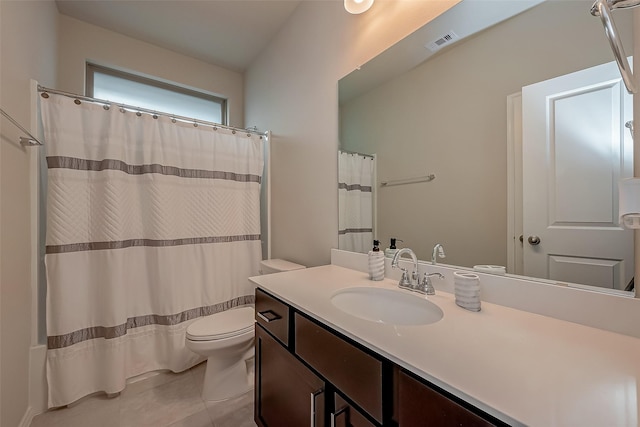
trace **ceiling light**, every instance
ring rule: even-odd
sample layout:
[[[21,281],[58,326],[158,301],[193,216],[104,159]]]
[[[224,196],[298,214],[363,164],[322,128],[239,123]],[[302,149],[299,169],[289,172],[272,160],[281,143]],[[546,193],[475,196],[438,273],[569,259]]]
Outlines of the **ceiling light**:
[[[344,0],[344,6],[347,11],[352,14],[359,14],[364,12],[368,10],[373,4],[374,0]]]

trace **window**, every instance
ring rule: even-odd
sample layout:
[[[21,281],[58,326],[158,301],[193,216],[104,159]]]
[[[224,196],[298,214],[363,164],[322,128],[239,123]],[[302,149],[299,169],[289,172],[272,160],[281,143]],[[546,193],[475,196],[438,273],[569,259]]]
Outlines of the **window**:
[[[87,63],[86,95],[92,97],[147,109],[227,125],[226,110],[226,99],[163,82]]]

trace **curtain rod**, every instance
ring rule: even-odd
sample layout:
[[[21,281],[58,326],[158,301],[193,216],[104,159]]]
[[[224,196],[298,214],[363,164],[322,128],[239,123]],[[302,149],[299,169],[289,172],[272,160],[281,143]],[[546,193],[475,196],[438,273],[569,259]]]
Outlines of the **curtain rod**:
[[[0,109],[1,114],[9,120],[13,124],[24,133],[29,137],[20,137],[20,144],[23,146],[42,146],[43,144],[14,119],[7,113],[1,108]]]
[[[372,159],[376,158],[372,155],[365,154],[357,152],[341,149],[339,149],[340,152],[348,154],[352,154],[362,156],[366,158],[370,158]]]
[[[192,123],[196,126],[202,124],[202,125],[216,127],[231,130],[235,132],[242,132],[266,137],[268,132],[260,132],[255,129],[243,129],[198,119],[148,109],[116,102],[94,98],[48,88],[38,85],[38,91],[42,93],[41,96],[46,98],[45,94],[52,93],[72,98],[89,102],[106,105],[115,105],[125,109],[137,112],[143,112],[151,115],[168,117],[175,121],[178,120],[183,122]]]

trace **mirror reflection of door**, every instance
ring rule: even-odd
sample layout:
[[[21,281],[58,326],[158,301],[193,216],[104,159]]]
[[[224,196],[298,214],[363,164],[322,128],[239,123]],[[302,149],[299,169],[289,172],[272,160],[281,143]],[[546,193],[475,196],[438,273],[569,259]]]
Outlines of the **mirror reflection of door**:
[[[625,128],[625,123],[632,119],[632,97],[626,92],[616,65],[612,62],[524,87],[522,91],[522,127],[523,231],[522,258],[524,274],[561,282],[576,283],[625,291],[633,277],[633,232],[620,227],[618,216],[618,183],[620,179],[633,176],[632,155],[633,143],[631,135]]]

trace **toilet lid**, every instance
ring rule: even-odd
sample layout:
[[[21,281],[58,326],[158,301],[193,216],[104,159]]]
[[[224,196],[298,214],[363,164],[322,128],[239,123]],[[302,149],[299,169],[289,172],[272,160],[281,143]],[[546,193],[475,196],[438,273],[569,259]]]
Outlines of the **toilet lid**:
[[[233,309],[200,318],[188,326],[186,333],[187,338],[196,341],[202,341],[229,338],[253,331],[254,327],[254,311],[253,307],[240,307],[242,308]]]

